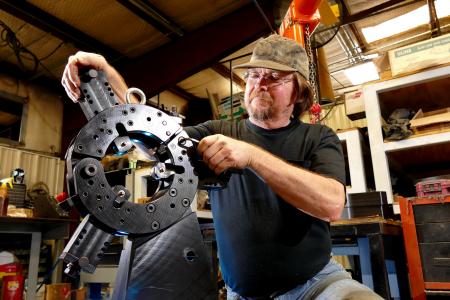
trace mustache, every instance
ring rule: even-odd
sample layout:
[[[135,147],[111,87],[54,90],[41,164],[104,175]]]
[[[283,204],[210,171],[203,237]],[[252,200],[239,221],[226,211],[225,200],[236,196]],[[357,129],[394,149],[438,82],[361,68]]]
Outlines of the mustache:
[[[251,101],[255,98],[257,97],[264,100],[269,101],[271,104],[273,101],[273,100],[269,93],[263,91],[257,90],[255,90],[251,92],[249,96],[249,100]]]

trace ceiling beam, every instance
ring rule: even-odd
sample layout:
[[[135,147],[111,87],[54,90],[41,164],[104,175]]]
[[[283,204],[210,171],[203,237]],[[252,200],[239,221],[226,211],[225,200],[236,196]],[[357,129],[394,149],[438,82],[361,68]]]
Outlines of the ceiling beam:
[[[123,56],[121,53],[104,44],[80,31],[41,9],[33,5],[26,1],[20,0],[13,1],[5,0],[0,0],[0,8],[10,14],[46,32],[48,32],[65,42],[71,43],[80,50],[101,52],[104,55],[109,59],[115,60]]]
[[[24,1],[10,1],[0,0],[0,7],[12,15],[26,22],[31,24],[39,29],[50,33],[66,42],[74,44],[78,48],[84,50],[101,53],[108,58],[112,62],[116,62],[119,57],[122,57],[123,62],[125,62],[125,57],[110,47],[101,43],[70,25],[69,25],[40,9]],[[48,79],[35,81],[38,77],[41,78],[45,76],[36,76],[32,78],[33,82],[45,82],[45,86],[51,86],[56,84],[60,87],[59,81]],[[179,96],[188,100],[200,99],[178,87],[177,90]],[[29,75],[19,72],[15,74],[24,78],[29,78]]]
[[[231,75],[232,77],[232,81],[241,88],[244,89],[245,89],[245,81],[242,79],[228,68],[222,64],[216,64],[211,66],[211,68],[217,73],[219,74],[224,78],[228,80],[230,80]]]
[[[199,100],[203,99],[199,97],[198,97],[191,93],[190,93],[176,85],[167,89],[167,91],[168,91],[188,101]]]
[[[359,31],[356,27],[354,23],[348,24],[348,25],[351,31],[354,35],[357,41],[362,52],[365,52],[367,49],[367,45],[364,38],[363,39]],[[350,16],[350,14],[349,10],[345,1],[343,1],[342,4],[343,16],[344,18]]]
[[[181,27],[172,20],[148,1],[136,0],[116,0],[121,4],[142,19],[155,28],[170,39],[174,40],[181,37],[185,34]]]
[[[182,38],[164,45],[119,68],[122,74],[131,85],[139,87],[150,97],[162,91],[193,74],[212,65],[216,62],[271,31],[256,7],[252,4],[248,4],[232,13],[208,24],[193,32],[187,34]],[[263,3],[263,9],[272,21],[273,20],[270,0]]]

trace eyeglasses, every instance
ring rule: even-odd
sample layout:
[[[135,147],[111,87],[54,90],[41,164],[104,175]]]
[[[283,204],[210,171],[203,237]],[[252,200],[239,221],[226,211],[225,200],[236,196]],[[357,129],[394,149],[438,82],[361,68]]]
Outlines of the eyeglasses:
[[[261,86],[261,81],[263,78],[265,83],[268,88],[272,88],[285,83],[290,82],[293,78],[292,74],[287,75],[282,73],[276,72],[272,72],[264,74],[254,71],[249,71],[244,74],[244,79],[249,83],[253,85],[255,85],[258,81]]]

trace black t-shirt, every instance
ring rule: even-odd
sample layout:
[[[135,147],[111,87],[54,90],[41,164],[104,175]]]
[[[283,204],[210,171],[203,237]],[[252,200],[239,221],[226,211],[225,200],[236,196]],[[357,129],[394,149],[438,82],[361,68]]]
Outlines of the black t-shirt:
[[[217,191],[211,191],[210,196],[222,273],[225,283],[242,296],[267,296],[279,291],[285,291],[305,282],[317,273],[329,262],[331,249],[328,223],[306,214],[286,202],[273,191],[256,172],[248,168],[240,174],[233,174],[227,188]],[[209,121],[194,127],[185,128],[189,136],[198,139],[214,134],[221,134],[254,144],[285,160],[304,168],[345,183],[345,170],[340,141],[330,128],[325,126],[306,124],[294,119],[287,127],[271,130],[267,130],[254,125],[248,119],[237,123],[222,121]]]

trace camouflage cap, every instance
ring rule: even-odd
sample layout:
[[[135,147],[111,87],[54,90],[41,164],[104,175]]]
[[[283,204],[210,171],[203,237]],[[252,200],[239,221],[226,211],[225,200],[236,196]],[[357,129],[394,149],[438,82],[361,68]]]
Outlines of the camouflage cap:
[[[254,49],[249,63],[234,66],[233,68],[265,68],[282,71],[295,71],[300,73],[304,78],[309,79],[309,61],[305,49],[300,44],[293,40],[281,36],[277,34],[273,34],[268,37],[258,41]]]

